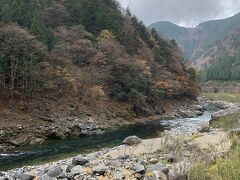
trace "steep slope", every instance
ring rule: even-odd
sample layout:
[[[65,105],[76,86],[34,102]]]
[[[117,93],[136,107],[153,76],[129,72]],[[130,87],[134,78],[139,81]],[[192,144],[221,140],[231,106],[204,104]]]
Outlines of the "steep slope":
[[[196,60],[196,62],[200,62],[203,64],[195,64],[197,65],[204,68],[205,69],[200,72],[200,79],[203,81],[213,80],[217,80],[228,81],[228,80],[235,81],[239,81],[240,79],[240,28],[229,33],[225,38],[220,41],[215,45],[208,48],[204,49],[203,53]]]
[[[195,98],[199,90],[195,80],[195,75],[193,69],[187,69],[182,63],[183,59],[179,50],[175,44],[161,39],[155,31],[149,32],[142,22],[128,12],[123,15],[117,2],[113,0],[57,0],[33,0],[29,3],[29,0],[2,0],[0,7],[0,89],[0,112],[1,130],[0,142],[8,145],[21,146],[28,143],[39,143],[48,138],[61,138],[73,135],[99,133],[99,127],[107,127],[131,123],[135,117],[149,116],[163,113],[166,109],[164,105],[171,99],[180,98]]]
[[[219,41],[226,37],[229,33],[240,26],[239,21],[240,23],[240,13],[226,19],[214,20],[210,21],[199,24],[197,27],[193,28],[188,28],[188,29],[187,33],[178,33],[182,31],[182,27],[176,26],[173,28],[169,26],[167,29],[164,25],[166,23],[164,22],[155,23],[149,27],[154,28],[160,33],[163,32],[162,34],[167,38],[176,39],[177,43],[182,47],[186,57],[195,62],[195,64],[201,64],[201,62],[196,62],[196,60],[200,56],[201,56],[204,50],[205,49],[214,45]],[[164,33],[167,32],[169,33]]]
[[[179,26],[167,21],[161,21],[152,24],[147,28],[151,29],[155,28],[160,35],[160,36],[166,39],[174,39],[182,49],[187,58],[189,56],[191,55],[188,53],[191,53],[189,49],[191,49],[192,48],[185,43],[186,42],[188,41],[188,35],[191,30],[190,28],[187,28]]]
[[[198,30],[202,31],[202,35],[203,33],[205,37],[206,38],[202,40],[203,47],[205,47],[213,45],[225,37],[233,30],[239,27],[240,25],[240,13],[237,14],[231,17],[224,19],[210,21],[199,24],[196,28]]]

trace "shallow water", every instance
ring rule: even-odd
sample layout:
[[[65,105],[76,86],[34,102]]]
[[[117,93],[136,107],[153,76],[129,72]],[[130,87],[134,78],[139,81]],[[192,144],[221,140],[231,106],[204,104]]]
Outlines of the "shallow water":
[[[156,121],[148,123],[124,127],[108,130],[105,134],[94,136],[77,137],[69,139],[57,140],[52,140],[42,145],[34,145],[19,149],[17,152],[12,152],[1,154],[0,152],[0,171],[19,167],[28,165],[39,164],[46,162],[62,159],[81,153],[86,153],[98,150],[99,149],[107,147],[112,147],[121,144],[122,140],[127,136],[136,135],[143,139],[159,137],[161,133],[165,130],[169,130],[174,133],[189,133],[193,132],[203,124],[208,123],[211,117],[211,113],[207,112],[202,116],[194,118],[187,118],[164,121]]]

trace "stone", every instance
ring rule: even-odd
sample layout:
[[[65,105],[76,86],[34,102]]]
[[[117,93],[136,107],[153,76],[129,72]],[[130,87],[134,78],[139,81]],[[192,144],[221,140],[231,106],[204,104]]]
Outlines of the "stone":
[[[5,177],[0,177],[0,180],[9,180],[9,178]]]
[[[108,168],[104,165],[99,165],[93,168],[93,173],[95,174],[104,175],[107,169]]]
[[[167,180],[167,177],[163,172],[159,171],[154,171],[146,173],[144,180]]]
[[[77,156],[72,159],[72,164],[76,166],[77,165],[81,165],[82,166],[88,163],[90,161],[84,157],[80,155],[81,156]]]
[[[123,172],[120,172],[118,171],[113,174],[113,179],[116,180],[120,180],[124,179],[125,176],[124,176]]]
[[[129,159],[129,155],[121,155],[123,156],[119,156],[118,159],[125,160]]]
[[[129,169],[132,168],[132,163],[130,162],[124,162],[124,165],[125,169]]]
[[[71,172],[71,169],[75,166],[72,164],[68,164],[66,168],[66,172]]]
[[[46,174],[44,174],[44,175],[39,177],[39,180],[52,180],[54,179],[50,177]]]
[[[74,177],[74,180],[86,180],[85,176],[83,175],[78,175]],[[90,180],[90,179],[89,178],[89,180]]]
[[[117,168],[122,166],[122,163],[116,160],[114,161],[110,161],[108,165],[112,166]]]
[[[49,170],[47,173],[48,176],[53,178],[59,176],[63,171],[61,167],[60,166],[56,166],[50,169]]]
[[[29,144],[33,144],[31,145],[38,144],[42,144],[45,140],[41,138],[34,137],[32,138],[31,139]]]
[[[158,163],[158,164],[148,166],[146,170],[146,174],[147,173],[155,171],[160,171],[164,173],[164,174],[168,174],[169,170],[169,168],[164,166],[162,163]]]
[[[46,169],[42,169],[44,170],[40,170],[37,175],[40,176],[41,176],[47,173],[49,171]]]
[[[93,172],[92,168],[88,167],[85,167],[84,169],[84,173],[88,174],[92,174]]]
[[[138,137],[136,136],[130,136],[126,138],[125,138],[122,143],[126,145],[131,146],[135,145],[140,144],[142,140]]]
[[[16,146],[22,146],[26,144],[27,144],[27,142],[29,138],[25,135],[22,135],[18,137],[9,141],[9,143],[10,143]]]
[[[136,173],[135,176],[135,178],[140,179],[142,178],[142,174],[138,173]]]
[[[56,178],[59,179],[71,179],[75,176],[71,173],[63,172]]]
[[[147,164],[147,161],[146,160],[142,160],[141,162],[140,160],[140,164],[144,166],[148,165]]]
[[[78,165],[74,167],[71,169],[71,174],[75,176],[78,175],[85,173],[84,172],[84,170],[82,166]]]
[[[156,158],[151,158],[149,161],[150,164],[156,164],[160,161]]]
[[[138,163],[133,166],[133,170],[137,173],[143,174],[145,172],[145,168],[142,164]]]
[[[20,174],[16,176],[16,179],[21,180],[32,180],[36,177],[35,176],[26,174]]]
[[[206,124],[202,125],[198,130],[198,132],[203,133],[207,133],[211,131],[210,126]]]
[[[101,176],[97,179],[100,180],[112,180],[110,178],[102,176]]]

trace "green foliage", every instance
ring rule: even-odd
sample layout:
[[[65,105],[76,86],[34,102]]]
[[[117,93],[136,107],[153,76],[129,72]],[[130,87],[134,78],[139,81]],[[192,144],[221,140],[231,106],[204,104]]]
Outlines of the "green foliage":
[[[171,51],[169,47],[166,43],[160,42],[158,42],[158,47],[157,45],[154,49],[155,60],[161,64],[167,66],[171,65],[169,64],[171,63],[168,63],[171,58]]]
[[[112,78],[113,87],[114,87],[111,91],[111,96],[118,98],[120,100],[124,101],[128,100],[139,105],[140,103],[144,104],[145,100],[149,86],[149,81],[134,64],[127,63],[115,62],[111,67],[110,74]]]
[[[146,104],[146,96],[143,96],[145,95],[139,92],[139,91],[135,89],[131,89],[129,93],[127,94],[128,98],[128,100],[134,104],[134,105],[141,106],[145,104]]]
[[[238,55],[233,57],[228,55],[222,55],[218,60],[218,62],[216,62],[209,67],[201,71],[200,72],[199,76],[199,80],[204,81],[214,80],[223,81],[229,81],[240,80],[240,56]]]
[[[80,1],[72,0],[66,0],[65,4],[71,16],[71,20],[75,25],[81,24],[86,27],[86,30],[94,34],[94,35],[98,35],[101,30],[107,29],[113,32],[116,36],[120,38],[122,34],[122,17],[121,13],[119,9],[119,4],[116,2],[112,0],[101,0],[103,1],[94,0],[88,1],[90,0],[78,0]]]
[[[9,24],[15,24],[27,31],[19,35],[19,40],[15,35],[12,43],[17,42],[13,54],[14,59],[17,59],[19,68],[16,73],[17,77],[12,77],[11,82],[22,82],[22,78],[18,79],[23,74],[27,75],[29,82],[33,82],[28,75],[34,72],[38,72],[39,65],[39,61],[42,61],[42,54],[36,55],[37,48],[32,43],[39,45],[41,41],[48,46],[47,66],[51,72],[45,72],[56,76],[60,76],[64,82],[69,81],[74,88],[78,82],[75,77],[70,77],[74,73],[70,70],[78,72],[78,76],[82,75],[83,68],[90,66],[97,72],[102,75],[100,85],[107,89],[104,93],[120,101],[128,101],[139,112],[143,111],[147,112],[147,108],[144,110],[138,107],[144,106],[148,103],[156,103],[161,100],[165,93],[157,84],[163,83],[161,79],[161,73],[164,73],[165,78],[170,77],[177,81],[179,79],[172,73],[179,54],[172,54],[177,50],[176,41],[167,42],[159,37],[158,33],[154,29],[150,32],[145,26],[136,16],[132,16],[129,10],[124,16],[117,0],[66,0],[62,1],[56,0],[1,0],[0,9],[0,21],[4,28]],[[6,44],[8,52],[4,50],[5,56],[1,55],[0,64],[0,69],[1,77],[8,78],[2,81],[8,85],[9,81],[9,65],[8,61],[12,59],[7,53],[10,53],[10,44]],[[28,39],[31,33],[37,38]],[[19,84],[15,85],[10,88],[18,89]],[[92,81],[92,77],[90,77],[86,80]],[[88,88],[94,88],[89,85]],[[27,67],[25,71],[23,67]]]
[[[4,24],[15,23],[23,27],[25,27],[29,29],[29,31],[33,33],[37,38],[39,40],[44,43],[48,45],[49,48],[52,48],[53,45],[55,40],[53,34],[51,30],[46,28],[45,27],[43,22],[41,10],[36,0],[14,0],[10,1],[6,0],[7,1],[0,2],[2,3],[0,7],[0,22]]]
[[[166,93],[165,90],[161,89],[155,89],[151,92],[153,93],[153,97],[157,99],[162,99]]]
[[[151,45],[150,38],[150,34],[145,26],[141,20],[140,22],[136,16],[133,16],[131,19],[133,27],[134,27],[136,31],[143,41],[149,45]]]

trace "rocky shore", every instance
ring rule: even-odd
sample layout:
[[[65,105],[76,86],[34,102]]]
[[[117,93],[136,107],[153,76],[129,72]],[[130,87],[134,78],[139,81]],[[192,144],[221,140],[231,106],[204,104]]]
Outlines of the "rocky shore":
[[[82,119],[75,117],[71,117],[61,118],[57,121],[53,121],[52,119],[41,117],[45,123],[36,127],[21,126],[16,124],[16,127],[12,128],[0,129],[0,152],[11,150],[18,147],[24,146],[30,144],[40,144],[44,142],[49,139],[60,139],[75,136],[103,134],[105,129],[127,125],[139,123],[145,123],[150,121],[161,120],[168,120],[172,119],[185,118],[196,117],[202,115],[206,111],[215,111],[221,109],[232,109],[237,108],[235,104],[223,102],[209,101],[203,97],[197,99],[197,101],[186,103],[180,106],[177,105],[171,108],[171,110],[167,111],[163,114],[144,118],[137,118],[130,121],[119,118],[111,118],[104,122],[98,121],[97,117],[89,117]],[[34,131],[31,129],[34,128]]]
[[[198,133],[191,136],[177,136],[166,134],[159,138],[144,140],[142,140],[134,136],[126,138],[123,142],[123,145],[109,149],[104,149],[100,151],[85,155],[81,155],[68,159],[46,164],[39,166],[24,167],[6,172],[0,172],[0,179],[5,180],[9,179],[28,180],[51,180],[62,179],[67,180],[71,179],[78,180],[119,180],[123,179],[136,180],[140,179],[153,180],[175,180],[179,179],[183,180],[187,179],[188,173],[191,168],[197,162],[204,161],[208,163],[213,163],[218,156],[225,156],[230,149],[231,143],[226,133],[219,130],[215,130],[207,133]]]

